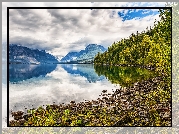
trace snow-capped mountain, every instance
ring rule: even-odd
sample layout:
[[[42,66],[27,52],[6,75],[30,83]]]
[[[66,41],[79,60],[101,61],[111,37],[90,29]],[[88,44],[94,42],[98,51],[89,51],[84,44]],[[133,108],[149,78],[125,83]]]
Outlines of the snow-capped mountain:
[[[45,52],[45,50],[41,50],[41,51],[37,49],[34,50],[26,47],[14,44],[10,44],[9,47],[9,63],[15,63],[32,64],[43,64],[58,63],[58,61],[54,56],[50,54]]]
[[[106,51],[106,50],[103,46],[95,44],[90,44],[84,49],[86,50],[82,50],[79,52],[69,52],[66,56],[61,59],[61,62],[72,62],[76,63],[74,62],[78,63],[91,62],[93,61],[95,56],[98,52],[102,53]]]
[[[69,52],[66,56],[61,59],[61,61],[68,62],[76,60],[79,55],[79,53],[77,52]]]

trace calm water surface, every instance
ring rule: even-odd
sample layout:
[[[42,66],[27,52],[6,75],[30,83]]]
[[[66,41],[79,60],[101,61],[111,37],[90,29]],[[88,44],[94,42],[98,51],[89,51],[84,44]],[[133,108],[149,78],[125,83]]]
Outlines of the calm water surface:
[[[9,109],[14,111],[23,110],[23,111],[27,108],[36,108],[43,105],[50,104],[54,102],[57,104],[60,103],[68,103],[72,100],[75,100],[77,102],[88,100],[97,99],[101,93],[102,90],[107,89],[112,89],[116,88],[117,84],[111,84],[111,82],[103,76],[98,76],[94,69],[93,65],[88,64],[82,65],[83,64],[74,65],[70,64],[46,65],[22,65],[10,65],[9,76]]]
[[[107,67],[95,66],[91,64],[69,64],[47,65],[24,65],[19,64],[17,65],[9,65],[9,107],[10,111],[16,111],[20,110],[25,111],[25,107],[26,109],[35,108],[48,104],[53,104],[54,101],[56,104],[63,103],[68,103],[73,100],[77,102],[88,100],[94,100],[99,98],[102,90],[108,90],[109,94],[114,89],[122,87],[131,85],[138,81],[152,77],[154,77],[154,73],[149,71],[145,69],[134,68],[128,67]],[[10,116],[10,121],[12,118]]]

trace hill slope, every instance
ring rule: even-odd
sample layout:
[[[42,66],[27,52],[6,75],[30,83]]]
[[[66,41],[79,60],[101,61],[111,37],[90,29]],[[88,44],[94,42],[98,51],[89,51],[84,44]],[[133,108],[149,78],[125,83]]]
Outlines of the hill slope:
[[[162,9],[164,10],[160,10],[160,15],[161,19],[159,22],[155,22],[153,28],[146,28],[146,30],[140,33],[137,32],[136,34],[132,33],[129,37],[128,39],[122,39],[122,40],[115,43],[115,42],[109,47],[107,51],[101,54],[99,54],[95,57],[94,62],[95,64],[99,64],[120,65],[132,65],[137,66],[135,65],[145,66],[148,68],[156,68],[157,71],[168,73],[169,73],[170,76],[171,70],[171,10],[169,9]]]

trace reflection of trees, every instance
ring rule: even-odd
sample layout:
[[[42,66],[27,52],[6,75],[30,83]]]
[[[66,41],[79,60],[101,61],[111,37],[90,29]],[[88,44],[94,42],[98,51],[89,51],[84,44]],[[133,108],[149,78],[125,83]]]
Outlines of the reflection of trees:
[[[126,87],[130,86],[136,82],[143,80],[146,80],[152,77],[156,76],[156,73],[152,71],[146,70],[148,69],[144,69],[133,67],[125,67],[109,66],[101,66],[95,65],[94,67],[96,72],[99,76],[104,75],[114,84],[119,84],[124,87]]]

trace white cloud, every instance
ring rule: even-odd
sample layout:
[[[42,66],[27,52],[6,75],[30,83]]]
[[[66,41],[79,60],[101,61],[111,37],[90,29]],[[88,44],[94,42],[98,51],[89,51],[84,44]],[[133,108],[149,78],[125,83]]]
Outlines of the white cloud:
[[[143,22],[138,20],[131,20],[129,26],[128,21],[122,22],[122,18],[119,18],[117,12],[120,11],[126,13],[128,12],[128,10],[118,9],[101,10],[93,9],[95,10],[75,9],[68,9],[56,10],[52,9],[46,10],[47,9],[19,10],[13,9],[10,13],[10,43],[19,43],[33,47],[37,46],[36,47],[40,49],[46,49],[52,53],[52,54],[60,56],[65,55],[74,48],[75,51],[79,50],[87,45],[87,43],[97,43],[101,44],[107,47],[110,45],[109,42],[113,42],[125,37],[131,34],[131,31],[141,31],[138,29],[144,29],[148,26],[152,25],[154,19],[150,20]],[[102,7],[109,6],[137,6],[137,4],[141,6],[147,3],[143,3],[112,2],[108,3],[98,2],[91,3],[86,2],[82,3],[83,2],[73,3],[74,2],[68,3],[63,2],[57,3],[52,3],[48,2],[42,3],[26,3],[18,2],[20,3],[13,2],[15,3],[3,3],[3,41],[7,40],[6,39],[6,13],[5,15],[6,6],[43,6],[54,6],[58,7],[63,6],[104,6]],[[147,5],[161,5],[161,3],[157,4],[156,2]],[[76,44],[74,43],[81,41],[81,44]],[[105,39],[108,43],[104,43]],[[134,23],[140,23],[137,25]]]

